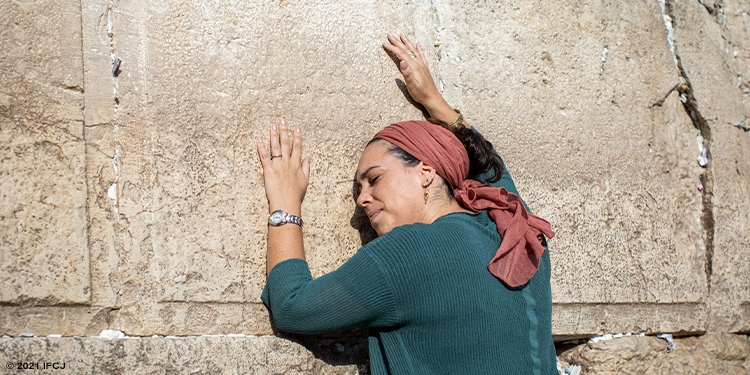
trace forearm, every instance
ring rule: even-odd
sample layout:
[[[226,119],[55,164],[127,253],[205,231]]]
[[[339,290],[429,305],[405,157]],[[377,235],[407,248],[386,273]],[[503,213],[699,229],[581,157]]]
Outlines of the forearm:
[[[278,264],[269,275],[261,299],[271,311],[275,326],[282,331],[294,333],[313,334],[333,331],[358,326],[392,326],[398,323],[397,305],[389,282],[380,265],[365,251],[360,250],[337,269],[313,280],[308,264],[304,261],[294,259]]]
[[[301,159],[302,141],[301,130],[297,127],[293,132],[290,141],[288,124],[282,118],[277,126],[270,127],[270,153],[265,147],[264,143],[261,138],[256,142],[259,156],[262,165],[266,195],[269,205],[269,213],[280,209],[291,215],[301,216],[301,206],[309,181],[310,166],[309,157]],[[279,263],[292,258],[305,259],[301,226],[294,223],[283,224],[279,221],[274,221],[281,226],[269,225],[268,230],[266,276]]]
[[[273,226],[269,226],[268,233],[267,263],[266,270],[266,276],[277,264],[289,259],[296,258],[305,260],[305,256],[303,243],[302,228],[295,224],[287,224],[277,227]]]
[[[266,275],[268,275],[275,265],[288,259],[294,258],[305,259],[302,231],[302,227],[292,223],[288,223],[280,226],[275,226],[269,225],[268,230],[267,259]],[[281,209],[295,216],[301,216],[301,204],[297,203],[290,203],[280,204],[275,202],[269,204],[270,212]]]

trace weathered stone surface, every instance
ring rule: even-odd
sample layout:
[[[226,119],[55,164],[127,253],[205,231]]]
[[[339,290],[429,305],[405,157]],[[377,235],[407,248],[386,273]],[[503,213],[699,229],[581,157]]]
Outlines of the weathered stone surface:
[[[449,1],[383,2],[180,2],[86,0],[78,3],[3,1],[0,60],[0,195],[0,256],[0,333],[90,335],[108,327],[133,335],[268,334],[273,332],[267,312],[258,299],[264,281],[266,205],[254,144],[281,115],[302,129],[313,164],[312,180],[303,209],[307,255],[314,277],[335,270],[369,237],[351,198],[351,180],[359,153],[370,136],[389,122],[421,116],[402,94],[397,68],[380,47],[387,31],[403,31],[422,43],[444,96],[499,149],[532,210],[551,220],[558,236],[551,241],[555,335],[574,336],[633,331],[691,333],[750,330],[750,230],[750,134],[731,125],[747,117],[746,86],[736,72],[750,76],[745,2],[667,2],[666,11],[673,20],[676,54],[670,52],[660,2],[504,2],[464,3]],[[695,112],[703,118],[710,160],[706,170],[696,164],[698,130],[681,100],[680,73],[688,78]],[[119,75],[113,76],[113,60],[121,59]],[[258,341],[259,348],[276,341]]]
[[[17,337],[23,333],[32,333],[38,336],[45,336],[51,334],[57,334],[67,336],[86,336],[97,335],[103,330],[108,329],[114,325],[117,312],[111,308],[89,307],[77,306],[47,307],[9,306],[0,306],[0,334]]]
[[[91,295],[87,242],[84,132],[83,127],[83,76],[80,53],[80,22],[65,22],[80,19],[80,6],[78,1],[0,1],[0,25],[0,106],[0,286],[0,303],[44,305],[89,303]]]
[[[695,2],[673,2],[671,9],[674,18],[676,51],[692,88],[696,103],[696,111],[705,121],[711,159],[705,175],[711,185],[711,195],[708,200],[706,254],[709,263],[705,271],[710,278],[710,292],[708,296],[711,311],[709,326],[712,331],[750,331],[750,320],[742,314],[741,304],[750,302],[750,232],[747,227],[750,220],[750,186],[747,181],[750,174],[750,134],[732,125],[748,118],[749,113],[743,98],[742,85],[743,72],[748,74],[746,51],[750,50],[747,32],[747,23],[743,20],[750,9],[750,2],[723,2],[705,7]]]
[[[670,332],[676,333],[683,332],[703,332],[706,328],[708,309],[704,303],[683,303],[651,305],[645,304],[564,304],[554,303],[552,320],[557,340],[563,340],[567,337],[589,337],[593,334],[600,335],[615,332],[653,333]]]
[[[746,335],[718,334],[710,334],[705,336],[676,339],[674,352],[666,353],[667,341],[653,337],[624,337],[596,343],[583,344],[561,354],[560,359],[568,363],[581,365],[583,369],[582,374],[707,374],[750,374],[750,342]]]
[[[340,353],[328,356],[325,360],[316,358],[302,346],[291,341],[271,336],[256,337],[196,337],[174,338],[129,338],[109,340],[92,337],[88,338],[58,338],[0,339],[0,355],[7,363],[38,362],[40,370],[44,370],[44,365],[49,362],[48,369],[41,373],[109,374],[319,374],[358,374],[357,366],[343,358]],[[20,371],[14,368],[1,370],[3,374],[14,374]],[[65,370],[52,369],[52,363],[58,363],[58,367],[65,365]]]

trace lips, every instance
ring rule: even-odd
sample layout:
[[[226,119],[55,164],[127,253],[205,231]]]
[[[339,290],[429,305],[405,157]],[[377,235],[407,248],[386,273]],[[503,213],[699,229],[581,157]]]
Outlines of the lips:
[[[371,212],[368,212],[368,217],[370,221],[371,222],[376,218],[381,211],[382,210],[375,210]]]

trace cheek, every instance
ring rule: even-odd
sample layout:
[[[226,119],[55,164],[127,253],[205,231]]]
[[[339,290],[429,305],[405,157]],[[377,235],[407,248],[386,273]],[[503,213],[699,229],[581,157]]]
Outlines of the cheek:
[[[411,223],[415,221],[413,215],[420,213],[424,206],[423,191],[418,187],[402,184],[394,188],[391,195],[392,202],[396,206],[392,208],[397,211],[402,222]]]

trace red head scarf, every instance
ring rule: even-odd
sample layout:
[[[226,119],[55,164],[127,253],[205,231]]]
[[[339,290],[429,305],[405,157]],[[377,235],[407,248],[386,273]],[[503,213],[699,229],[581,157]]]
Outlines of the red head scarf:
[[[489,217],[496,223],[498,232],[502,238],[501,245],[488,266],[490,272],[510,287],[518,287],[527,283],[535,273],[539,266],[540,259],[545,250],[541,242],[541,233],[550,238],[554,236],[549,222],[527,211],[520,197],[509,192],[504,188],[497,188],[467,178],[469,170],[469,158],[466,150],[460,140],[449,130],[426,121],[405,121],[389,125],[373,137],[383,139],[401,148],[425,164],[435,168],[437,174],[445,180],[453,189],[454,196],[461,206],[472,211],[488,210]]]

